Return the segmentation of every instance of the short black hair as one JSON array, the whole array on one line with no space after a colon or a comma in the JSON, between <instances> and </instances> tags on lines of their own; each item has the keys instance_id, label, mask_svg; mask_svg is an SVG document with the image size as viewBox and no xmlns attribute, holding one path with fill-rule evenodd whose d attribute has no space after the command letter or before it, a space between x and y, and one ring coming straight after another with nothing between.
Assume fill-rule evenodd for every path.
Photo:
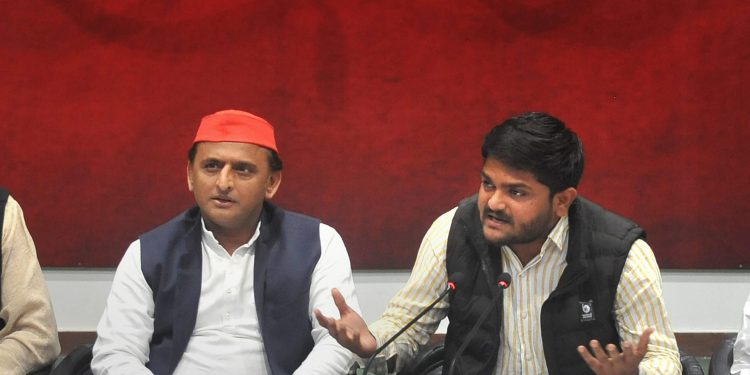
<instances>
[{"instance_id":1,"label":"short black hair","mask_svg":"<svg viewBox=\"0 0 750 375\"><path fill-rule=\"evenodd\" d=\"M272 172L282 171L283 167L283 163L276 151L263 147L269 154L269 165ZM197 145L202 142L195 142L188 151L188 161L193 164L197 151Z\"/></svg>"},{"instance_id":2,"label":"short black hair","mask_svg":"<svg viewBox=\"0 0 750 375\"><path fill-rule=\"evenodd\" d=\"M495 159L514 169L531 172L537 180L549 188L552 195L570 187L577 188L583 173L584 165L584 156L582 143L576 134L572 131L560 120L548 114L541 112L527 112L510 118L494 128L486 135L482 147L482 157Z\"/></svg>"}]
</instances>

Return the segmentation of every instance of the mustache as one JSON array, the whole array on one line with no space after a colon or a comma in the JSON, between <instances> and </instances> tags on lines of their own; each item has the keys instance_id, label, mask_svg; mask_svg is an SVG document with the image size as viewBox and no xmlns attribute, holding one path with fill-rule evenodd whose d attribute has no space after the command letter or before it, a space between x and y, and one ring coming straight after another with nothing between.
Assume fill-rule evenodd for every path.
<instances>
[{"instance_id":1,"label":"mustache","mask_svg":"<svg viewBox=\"0 0 750 375\"><path fill-rule=\"evenodd\" d=\"M512 217L501 211L494 211L488 208L485 208L484 213L485 213L485 217L490 217L496 220L503 221L511 224L514 222L513 221Z\"/></svg>"},{"instance_id":2,"label":"mustache","mask_svg":"<svg viewBox=\"0 0 750 375\"><path fill-rule=\"evenodd\" d=\"M211 195L211 199L216 199L230 201L235 201L227 194L216 194L212 196Z\"/></svg>"}]
</instances>

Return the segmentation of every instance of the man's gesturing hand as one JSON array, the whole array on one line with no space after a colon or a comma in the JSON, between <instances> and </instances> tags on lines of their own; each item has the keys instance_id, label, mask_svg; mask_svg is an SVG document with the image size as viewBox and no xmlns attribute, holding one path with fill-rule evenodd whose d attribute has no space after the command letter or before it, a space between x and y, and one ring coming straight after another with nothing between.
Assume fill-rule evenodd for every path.
<instances>
[{"instance_id":1,"label":"man's gesturing hand","mask_svg":"<svg viewBox=\"0 0 750 375\"><path fill-rule=\"evenodd\" d=\"M361 316L347 305L345 299L337 289L333 288L331 292L332 296L340 314L340 319L336 319L324 316L318 309L315 309L315 315L321 326L325 327L333 338L334 338L343 346L361 357L366 358L373 354L377 348L377 341L367 327L366 323Z\"/></svg>"},{"instance_id":2,"label":"man's gesturing hand","mask_svg":"<svg viewBox=\"0 0 750 375\"><path fill-rule=\"evenodd\" d=\"M638 374L638 365L644 357L646 353L650 335L654 332L654 328L647 328L642 334L637 345L627 341L622 343L622 352L619 352L617 348L614 344L608 344L605 351L597 340L591 340L590 345L593 356L586 347L582 345L577 348L578 352L591 369L598 375L623 374Z\"/></svg>"}]
</instances>

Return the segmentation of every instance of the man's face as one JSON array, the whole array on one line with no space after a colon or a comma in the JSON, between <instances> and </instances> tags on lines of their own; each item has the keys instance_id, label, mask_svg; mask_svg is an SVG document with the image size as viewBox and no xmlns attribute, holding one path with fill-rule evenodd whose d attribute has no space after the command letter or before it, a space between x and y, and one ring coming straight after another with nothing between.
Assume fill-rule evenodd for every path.
<instances>
[{"instance_id":1,"label":"man's face","mask_svg":"<svg viewBox=\"0 0 750 375\"><path fill-rule=\"evenodd\" d=\"M518 170L507 167L501 162L492 158L486 158L481 174L482 181L480 187L478 197L478 205L484 236L489 242L500 245L528 244L537 241L543 243L549 232L559 219L556 213L556 199L550 199L550 189L538 181L531 172Z\"/></svg>"},{"instance_id":2,"label":"man's face","mask_svg":"<svg viewBox=\"0 0 750 375\"><path fill-rule=\"evenodd\" d=\"M281 181L281 171L271 172L269 164L269 151L254 144L231 142L202 142L197 145L197 151L193 162L187 164L188 189L193 192L208 230L225 232L252 231L261 213L263 201L273 197Z\"/></svg>"}]
</instances>

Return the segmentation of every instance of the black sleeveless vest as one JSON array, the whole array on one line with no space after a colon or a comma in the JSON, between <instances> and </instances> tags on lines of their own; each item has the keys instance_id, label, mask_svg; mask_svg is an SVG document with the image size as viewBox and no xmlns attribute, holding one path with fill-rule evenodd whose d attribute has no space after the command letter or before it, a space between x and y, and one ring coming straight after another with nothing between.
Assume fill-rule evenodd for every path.
<instances>
[{"instance_id":1,"label":"black sleeveless vest","mask_svg":"<svg viewBox=\"0 0 750 375\"><path fill-rule=\"evenodd\" d=\"M630 248L637 239L645 237L645 232L633 222L614 214L579 196L571 206L569 213L569 239L566 267L556 288L542 306L540 320L545 359L550 374L593 374L576 350L578 345L586 345L592 338L604 343L619 344L620 338L617 331L613 308L617 286ZM451 296L448 317L450 322L445 341L445 364L452 361L466 334L497 292L496 279L502 271L498 247L488 244L484 238L475 195L461 202L452 223L447 246L446 265L448 274L460 271L469 276L463 286ZM501 297L486 321L456 364L456 374L494 374L499 349L503 307Z\"/></svg>"},{"instance_id":2,"label":"black sleeveless vest","mask_svg":"<svg viewBox=\"0 0 750 375\"><path fill-rule=\"evenodd\" d=\"M256 244L254 268L254 296L243 296L255 300L264 346L273 375L292 374L303 362L314 346L311 334L312 325L309 316L309 293L313 271L320 257L319 220L281 209L266 202L262 210L260 234ZM194 329L201 288L202 257L201 248L201 218L199 208L195 207L140 237L142 272L154 295L154 330L150 343L150 357L146 365L155 375L172 374L180 360Z\"/></svg>"}]
</instances>

